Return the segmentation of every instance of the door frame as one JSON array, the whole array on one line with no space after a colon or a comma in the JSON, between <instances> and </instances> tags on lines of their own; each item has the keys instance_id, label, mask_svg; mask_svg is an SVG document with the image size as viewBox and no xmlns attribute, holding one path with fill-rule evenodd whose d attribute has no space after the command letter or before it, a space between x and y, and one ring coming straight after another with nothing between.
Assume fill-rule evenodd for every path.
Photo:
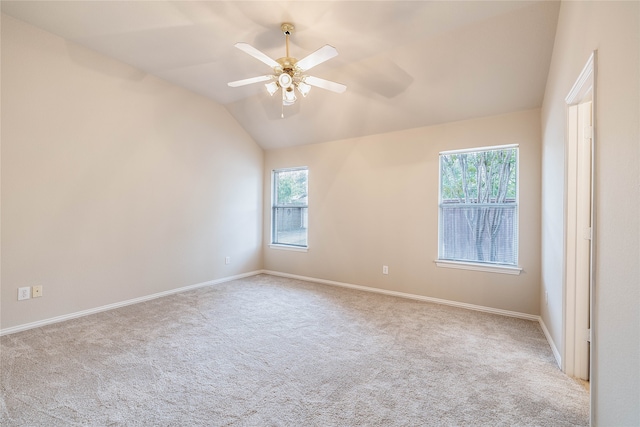
<instances>
[{"instance_id":1,"label":"door frame","mask_svg":"<svg viewBox=\"0 0 640 427\"><path fill-rule=\"evenodd\" d=\"M564 269L563 340L564 348L562 360L562 370L569 375L573 376L576 368L574 359L575 349L574 343L577 335L583 336L584 332L576 330L575 319L576 310L574 306L576 299L575 281L570 284L571 276L567 266L571 261L569 252L570 246L568 241L570 230L574 233L580 231L576 229L576 217L569 217L568 200L569 182L576 182L577 168L569 164L569 139L578 135L569 134L575 130L569 129L569 114L572 107L591 101L592 105L591 170L591 229L589 275L589 289L590 297L589 306L591 331L590 336L591 344L589 358L593 362L593 349L597 334L593 328L594 324L594 318L597 314L594 310L595 282L596 214L595 208L596 204L595 156L596 152L596 110L596 77L597 51L593 51L579 76L565 100L566 104L567 131L565 137L565 197L564 258ZM589 368L589 378L592 378L593 363L591 361Z\"/></svg>"}]
</instances>

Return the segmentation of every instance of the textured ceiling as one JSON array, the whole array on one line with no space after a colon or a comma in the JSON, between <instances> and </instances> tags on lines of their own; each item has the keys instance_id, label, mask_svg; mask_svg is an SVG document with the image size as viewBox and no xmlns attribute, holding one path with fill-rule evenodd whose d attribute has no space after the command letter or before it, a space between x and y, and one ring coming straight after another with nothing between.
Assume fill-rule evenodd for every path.
<instances>
[{"instance_id":1,"label":"textured ceiling","mask_svg":"<svg viewBox=\"0 0 640 427\"><path fill-rule=\"evenodd\" d=\"M224 106L263 148L269 149L355 137L534 108L541 106L553 45L560 3L547 1L448 2L442 1L175 1L3 1L3 12L210 98ZM338 56L310 70L307 74L345 84L349 88L342 95L314 88L307 98L298 97L296 105L284 108L285 119L281 118L281 102L278 96L270 97L262 83L233 89L226 82L271 73L268 66L233 47L237 41L247 42L275 59L285 55L285 41L280 29L281 22L292 22L297 29L291 37L290 55L300 59L327 43L337 47Z\"/></svg>"}]
</instances>

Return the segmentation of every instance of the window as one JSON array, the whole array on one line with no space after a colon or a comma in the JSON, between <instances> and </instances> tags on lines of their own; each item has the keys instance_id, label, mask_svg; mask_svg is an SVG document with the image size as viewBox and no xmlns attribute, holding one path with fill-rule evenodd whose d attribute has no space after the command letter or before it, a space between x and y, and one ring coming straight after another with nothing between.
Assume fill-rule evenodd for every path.
<instances>
[{"instance_id":1,"label":"window","mask_svg":"<svg viewBox=\"0 0 640 427\"><path fill-rule=\"evenodd\" d=\"M469 150L448 151L440 153L439 237L439 248L438 261L449 261L511 267L516 267L518 263L518 148L516 144L508 146L490 147Z\"/></svg>"},{"instance_id":2,"label":"window","mask_svg":"<svg viewBox=\"0 0 640 427\"><path fill-rule=\"evenodd\" d=\"M274 170L273 175L272 234L272 244L303 248L307 248L308 206L308 168L302 168Z\"/></svg>"}]
</instances>

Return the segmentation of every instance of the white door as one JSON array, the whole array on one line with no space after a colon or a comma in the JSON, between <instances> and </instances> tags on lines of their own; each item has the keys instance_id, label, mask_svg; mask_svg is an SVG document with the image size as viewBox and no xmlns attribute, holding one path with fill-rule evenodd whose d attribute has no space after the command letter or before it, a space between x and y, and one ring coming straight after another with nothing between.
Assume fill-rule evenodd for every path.
<instances>
[{"instance_id":1,"label":"white door","mask_svg":"<svg viewBox=\"0 0 640 427\"><path fill-rule=\"evenodd\" d=\"M565 358L565 373L584 380L589 380L590 320L590 300L592 237L592 142L593 137L592 114L592 102L589 101L569 107L567 159L567 239L566 302L567 342Z\"/></svg>"}]
</instances>

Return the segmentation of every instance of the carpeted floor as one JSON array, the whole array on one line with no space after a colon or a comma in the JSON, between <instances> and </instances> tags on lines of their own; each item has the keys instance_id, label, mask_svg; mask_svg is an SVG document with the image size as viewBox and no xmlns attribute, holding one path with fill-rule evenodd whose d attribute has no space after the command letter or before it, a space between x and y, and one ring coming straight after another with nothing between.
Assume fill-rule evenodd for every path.
<instances>
[{"instance_id":1,"label":"carpeted floor","mask_svg":"<svg viewBox=\"0 0 640 427\"><path fill-rule=\"evenodd\" d=\"M0 426L455 426L563 426L588 425L589 397L583 387L559 371L540 327L535 322L266 275L258 275L15 334L1 337Z\"/></svg>"}]
</instances>

